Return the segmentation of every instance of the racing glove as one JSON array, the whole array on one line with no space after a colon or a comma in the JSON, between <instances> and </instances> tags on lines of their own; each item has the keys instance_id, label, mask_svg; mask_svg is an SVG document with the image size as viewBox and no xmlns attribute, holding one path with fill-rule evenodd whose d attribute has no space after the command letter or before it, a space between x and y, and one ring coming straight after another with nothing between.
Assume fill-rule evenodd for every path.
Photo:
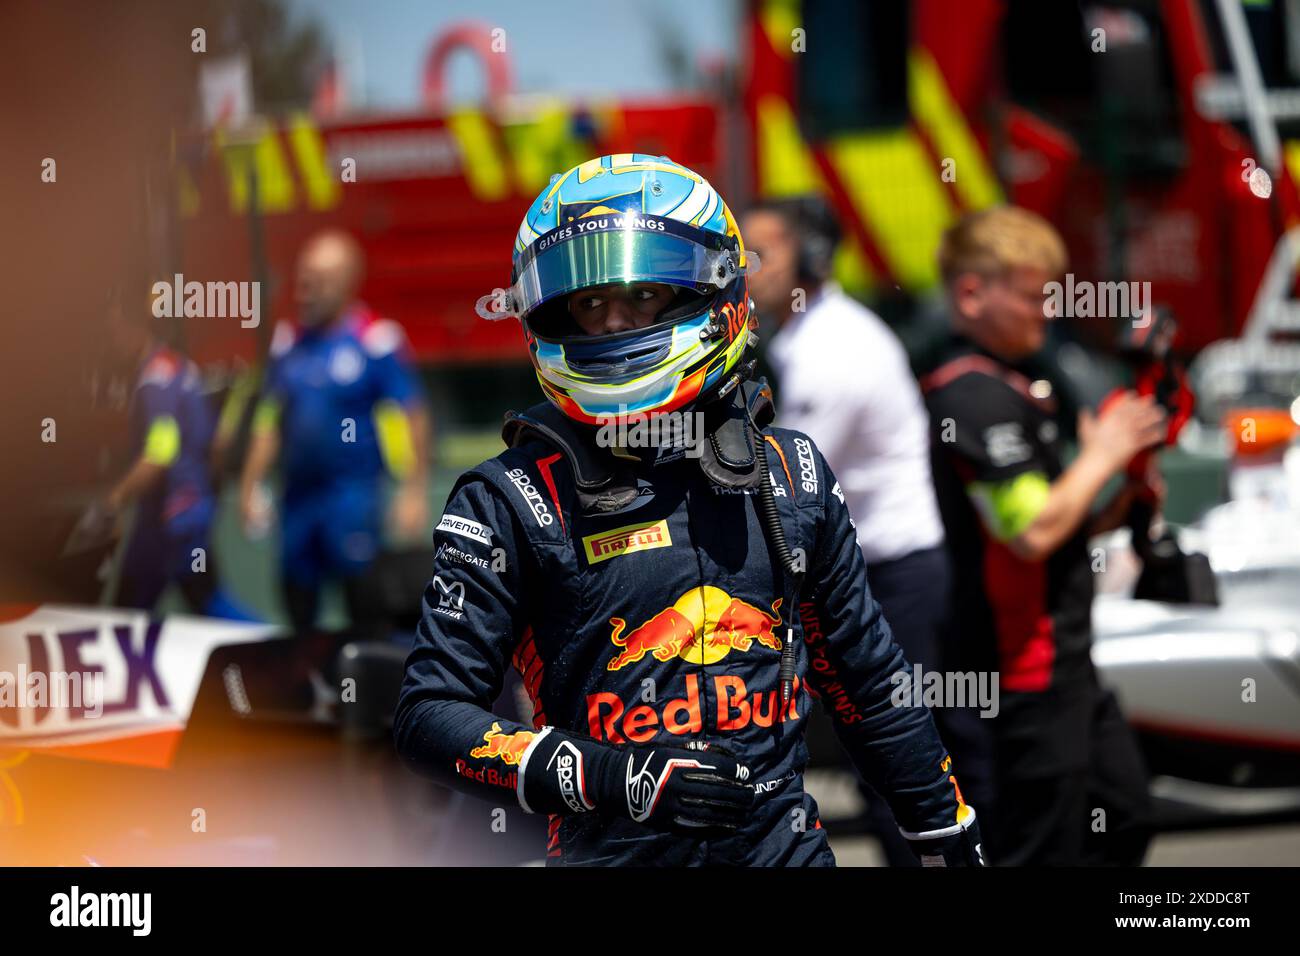
<instances>
[{"instance_id":1,"label":"racing glove","mask_svg":"<svg viewBox=\"0 0 1300 956\"><path fill-rule=\"evenodd\" d=\"M696 837L715 837L733 832L746 821L755 796L747 781L751 771L721 746L701 741L684 746L646 745L612 745L547 726L538 734L520 760L517 788L520 804L528 812L567 814L591 812L626 818L658 830Z\"/></svg>"},{"instance_id":2,"label":"racing glove","mask_svg":"<svg viewBox=\"0 0 1300 956\"><path fill-rule=\"evenodd\" d=\"M963 820L951 827L920 833L912 833L900 830L923 867L981 867L985 865L983 858L980 832L974 809L970 807L964 807Z\"/></svg>"}]
</instances>

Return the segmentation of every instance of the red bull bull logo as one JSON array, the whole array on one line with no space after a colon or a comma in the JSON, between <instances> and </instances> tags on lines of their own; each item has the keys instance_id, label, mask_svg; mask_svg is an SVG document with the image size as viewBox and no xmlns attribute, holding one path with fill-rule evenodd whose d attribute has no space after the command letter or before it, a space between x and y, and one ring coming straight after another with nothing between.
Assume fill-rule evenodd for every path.
<instances>
[{"instance_id":1,"label":"red bull bull logo","mask_svg":"<svg viewBox=\"0 0 1300 956\"><path fill-rule=\"evenodd\" d=\"M524 731L512 733L503 733L500 725L494 721L491 727L484 735L485 744L470 750L470 757L479 759L496 758L509 765L517 766L527 748L535 736L534 732Z\"/></svg>"},{"instance_id":2,"label":"red bull bull logo","mask_svg":"<svg viewBox=\"0 0 1300 956\"><path fill-rule=\"evenodd\" d=\"M626 621L621 618L611 618L611 642L621 650L608 663L607 670L614 671L641 661L649 654L658 662L667 662L676 657L695 663L706 664L716 663L732 651L749 652L756 640L761 646L780 652L782 645L774 630L782 624L778 611L783 600L779 598L772 603L770 613L732 596L719 588L706 585L686 591L671 607L665 608L625 635Z\"/></svg>"}]
</instances>

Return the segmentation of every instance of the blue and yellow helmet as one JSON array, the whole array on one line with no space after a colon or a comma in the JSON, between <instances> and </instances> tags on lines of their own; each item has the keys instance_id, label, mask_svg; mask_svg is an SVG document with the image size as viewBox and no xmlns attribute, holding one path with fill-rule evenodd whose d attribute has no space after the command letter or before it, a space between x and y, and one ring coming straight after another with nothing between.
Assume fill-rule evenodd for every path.
<instances>
[{"instance_id":1,"label":"blue and yellow helmet","mask_svg":"<svg viewBox=\"0 0 1300 956\"><path fill-rule=\"evenodd\" d=\"M628 415L649 415L682 410L716 392L731 376L751 342L751 311L746 274L755 271L758 257L745 251L737 223L719 193L700 175L662 156L628 153L603 156L556 175L528 209L515 240L511 287L480 300L478 312L486 318L518 317L522 323L532 363L545 396L574 421L598 425ZM621 282L666 283L677 295L649 327L606 335L585 335L567 312L568 295L581 289Z\"/></svg>"}]
</instances>

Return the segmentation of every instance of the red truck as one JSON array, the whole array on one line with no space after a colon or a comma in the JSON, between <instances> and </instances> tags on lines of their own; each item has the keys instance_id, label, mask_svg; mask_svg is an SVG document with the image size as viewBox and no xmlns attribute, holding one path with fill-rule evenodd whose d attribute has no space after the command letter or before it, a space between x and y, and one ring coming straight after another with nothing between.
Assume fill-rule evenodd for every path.
<instances>
[{"instance_id":1,"label":"red truck","mask_svg":"<svg viewBox=\"0 0 1300 956\"><path fill-rule=\"evenodd\" d=\"M1046 4L1025 0L913 0L903 3L847 5L819 0L753 0L734 72L715 68L713 89L688 97L627 103L593 98L579 103L511 94L507 54L491 52L491 24L466 23L435 39L427 60L421 110L407 115L352 114L341 107L334 82L322 88L316 115L286 116L241 139L221 130L185 151L176 169L181 209L180 246L187 279L258 273L270 282L267 315L285 315L292 256L305 235L327 225L343 226L361 237L370 259L364 297L405 326L420 360L439 365L524 360L512 325L476 322L474 299L507 280L505 260L521 212L551 174L597 154L634 150L666 154L705 173L742 207L745 197L819 191L833 199L849 237L835 264L843 285L869 298L923 295L936 284L934 251L942 230L964 211L1009 201L1038 210L1062 228L1078 280L1150 282L1151 295L1180 317L1179 350L1187 354L1240 331L1278 237L1296 221L1300 141L1285 140L1287 99L1269 88L1300 84L1286 5L1179 0ZM480 53L490 90L482 105L451 107L444 102L442 76L449 55L462 48ZM190 344L200 358L254 357L260 337L210 323L191 329ZM255 253L249 237L250 204L265 244Z\"/></svg>"}]
</instances>

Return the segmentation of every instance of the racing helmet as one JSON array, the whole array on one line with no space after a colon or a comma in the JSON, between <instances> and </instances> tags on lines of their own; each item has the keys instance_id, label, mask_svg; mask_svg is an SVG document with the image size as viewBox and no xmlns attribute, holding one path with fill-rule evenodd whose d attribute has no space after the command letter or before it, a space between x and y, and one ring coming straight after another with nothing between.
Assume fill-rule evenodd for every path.
<instances>
[{"instance_id":1,"label":"racing helmet","mask_svg":"<svg viewBox=\"0 0 1300 956\"><path fill-rule=\"evenodd\" d=\"M571 419L587 425L683 410L716 394L731 379L752 339L751 307L746 276L757 269L757 255L746 251L736 221L718 192L699 174L662 156L626 152L590 160L553 177L526 213L515 240L511 286L479 299L477 313L492 320L514 315L521 321L531 361L545 397ZM586 335L568 312L568 296L576 290L622 282L662 283L676 294L647 327L603 335Z\"/></svg>"}]
</instances>

